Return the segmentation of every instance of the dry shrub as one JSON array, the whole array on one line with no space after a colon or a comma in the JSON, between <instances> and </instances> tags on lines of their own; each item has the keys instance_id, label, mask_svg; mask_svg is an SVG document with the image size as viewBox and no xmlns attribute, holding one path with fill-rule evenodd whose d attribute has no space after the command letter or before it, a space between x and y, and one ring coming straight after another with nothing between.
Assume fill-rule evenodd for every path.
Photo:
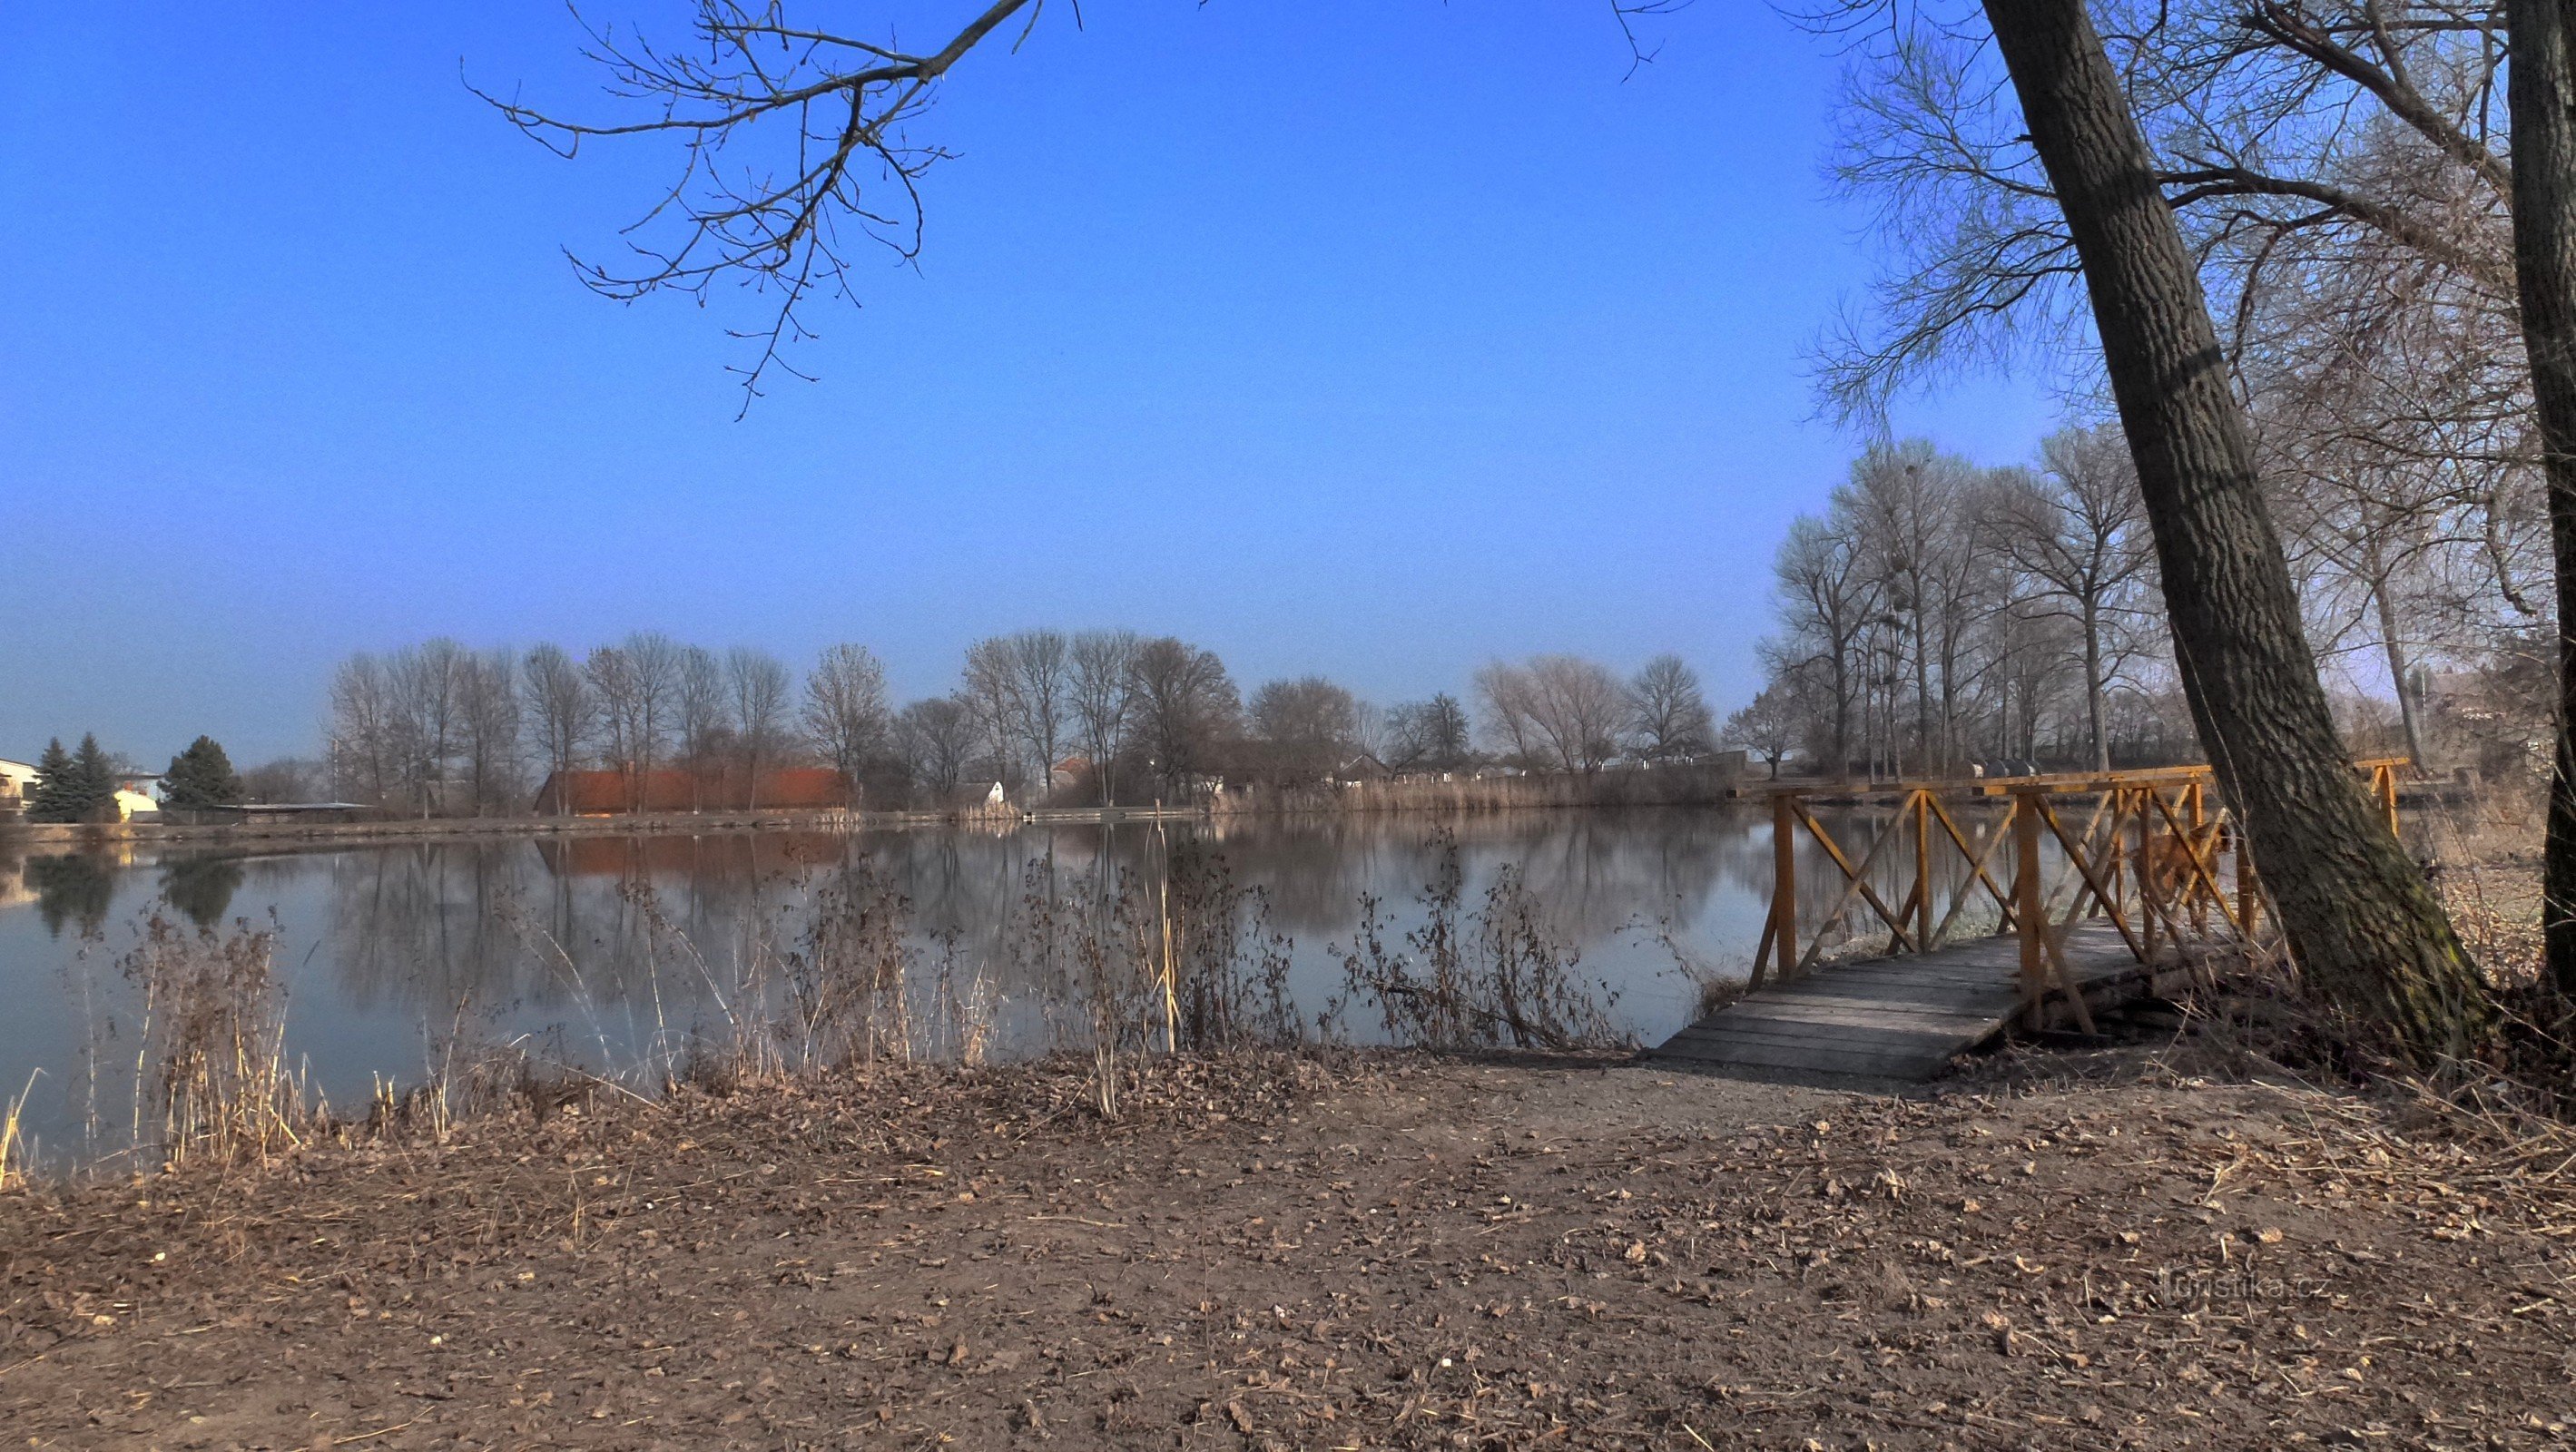
<instances>
[{"instance_id":1,"label":"dry shrub","mask_svg":"<svg viewBox=\"0 0 2576 1452\"><path fill-rule=\"evenodd\" d=\"M1431 839L1437 858L1432 880L1421 893L1425 923L1405 935L1411 953L1389 950L1382 900L1363 893L1361 919L1349 948L1331 950L1344 969L1344 990L1327 1008L1327 1021L1342 1023L1353 1006L1371 1006L1391 1042L1446 1051L1504 1047L1560 1050L1624 1046L1628 1042L1608 1012L1617 999L1605 984L1595 984L1599 997L1579 983L1580 951L1557 933L1516 869L1503 867L1476 913L1463 917L1463 872L1455 836L1443 827Z\"/></svg>"}]
</instances>

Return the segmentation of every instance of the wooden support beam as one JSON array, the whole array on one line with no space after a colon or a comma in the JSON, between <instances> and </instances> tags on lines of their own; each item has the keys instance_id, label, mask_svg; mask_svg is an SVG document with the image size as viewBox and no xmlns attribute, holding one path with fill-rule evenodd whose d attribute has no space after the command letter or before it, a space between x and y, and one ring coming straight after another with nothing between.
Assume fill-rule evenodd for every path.
<instances>
[{"instance_id":1,"label":"wooden support beam","mask_svg":"<svg viewBox=\"0 0 2576 1452\"><path fill-rule=\"evenodd\" d=\"M1916 913L1916 947L1918 952L1927 953L1933 950L1933 886L1931 874L1931 795L1928 791L1917 791L1911 801L1915 841Z\"/></svg>"},{"instance_id":2,"label":"wooden support beam","mask_svg":"<svg viewBox=\"0 0 2576 1452\"><path fill-rule=\"evenodd\" d=\"M2011 809L2016 858L2014 869L2019 945L2020 986L2026 1023L2036 1029L2043 986L2043 959L2046 918L2042 903L2039 861L2040 793L2033 792L2014 795Z\"/></svg>"},{"instance_id":3,"label":"wooden support beam","mask_svg":"<svg viewBox=\"0 0 2576 1452\"><path fill-rule=\"evenodd\" d=\"M1775 866L1772 906L1772 945L1779 978L1786 980L1796 959L1797 886L1795 860L1795 820L1799 810L1794 793L1781 793L1774 797L1773 839Z\"/></svg>"}]
</instances>

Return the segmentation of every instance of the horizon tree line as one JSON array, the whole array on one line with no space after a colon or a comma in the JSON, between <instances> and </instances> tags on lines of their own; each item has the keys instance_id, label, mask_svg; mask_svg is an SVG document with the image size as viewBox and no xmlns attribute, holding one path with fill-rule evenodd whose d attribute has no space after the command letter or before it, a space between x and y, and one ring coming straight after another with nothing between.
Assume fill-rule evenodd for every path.
<instances>
[{"instance_id":1,"label":"horizon tree line","mask_svg":"<svg viewBox=\"0 0 2576 1452\"><path fill-rule=\"evenodd\" d=\"M755 807L765 774L790 765L830 766L850 785L852 804L945 806L997 782L1011 801L1187 800L1218 784L1308 787L1348 773L1402 775L1484 769L1596 772L1617 761L1658 765L1701 759L1718 745L1697 673L1667 652L1624 680L1599 663L1564 654L1490 664L1475 675L1474 711L1448 692L1379 709L1319 674L1268 681L1245 696L1217 653L1174 636L1039 628L978 639L967 646L953 690L894 706L881 662L864 644L834 644L801 674L757 646L714 651L646 631L577 654L557 644L477 650L445 637L340 661L328 686L324 758L315 774L281 762L246 774L255 787L321 785L336 797L420 817L520 812L545 776L590 768L628 769L636 783L667 767L701 783L737 772Z\"/></svg>"}]
</instances>

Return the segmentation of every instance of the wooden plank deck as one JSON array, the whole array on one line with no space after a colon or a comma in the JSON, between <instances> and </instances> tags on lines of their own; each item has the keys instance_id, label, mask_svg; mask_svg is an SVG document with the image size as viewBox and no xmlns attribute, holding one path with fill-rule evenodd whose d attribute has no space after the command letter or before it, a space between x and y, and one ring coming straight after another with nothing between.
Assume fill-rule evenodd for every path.
<instances>
[{"instance_id":1,"label":"wooden plank deck","mask_svg":"<svg viewBox=\"0 0 2576 1452\"><path fill-rule=\"evenodd\" d=\"M2012 936L1980 938L1923 956L1902 955L1821 965L1793 983L1766 986L1672 1036L1652 1056L1697 1068L1764 1078L1812 1075L1922 1081L1940 1074L1952 1058L2000 1034L2019 1013L2019 942ZM2107 922L2078 922L2065 931L2064 950L2071 972L2095 1013L2145 995L2152 982Z\"/></svg>"}]
</instances>

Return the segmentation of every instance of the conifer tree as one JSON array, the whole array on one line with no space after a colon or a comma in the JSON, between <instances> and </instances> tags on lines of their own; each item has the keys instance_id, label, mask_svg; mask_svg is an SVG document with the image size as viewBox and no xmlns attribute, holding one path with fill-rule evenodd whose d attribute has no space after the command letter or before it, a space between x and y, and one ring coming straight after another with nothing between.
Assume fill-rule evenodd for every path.
<instances>
[{"instance_id":1,"label":"conifer tree","mask_svg":"<svg viewBox=\"0 0 2576 1452\"><path fill-rule=\"evenodd\" d=\"M72 754L70 766L76 814L63 820L92 821L113 817L117 786L116 773L108 756L96 741L94 734L85 734L80 745Z\"/></svg>"},{"instance_id":2,"label":"conifer tree","mask_svg":"<svg viewBox=\"0 0 2576 1452\"><path fill-rule=\"evenodd\" d=\"M238 805L242 796L242 785L222 746L203 734L172 760L164 777L163 799L166 806L185 809L211 808Z\"/></svg>"},{"instance_id":3,"label":"conifer tree","mask_svg":"<svg viewBox=\"0 0 2576 1452\"><path fill-rule=\"evenodd\" d=\"M38 762L38 773L27 794L26 815L30 821L51 823L78 821L77 793L71 757L57 737L49 741Z\"/></svg>"}]
</instances>

